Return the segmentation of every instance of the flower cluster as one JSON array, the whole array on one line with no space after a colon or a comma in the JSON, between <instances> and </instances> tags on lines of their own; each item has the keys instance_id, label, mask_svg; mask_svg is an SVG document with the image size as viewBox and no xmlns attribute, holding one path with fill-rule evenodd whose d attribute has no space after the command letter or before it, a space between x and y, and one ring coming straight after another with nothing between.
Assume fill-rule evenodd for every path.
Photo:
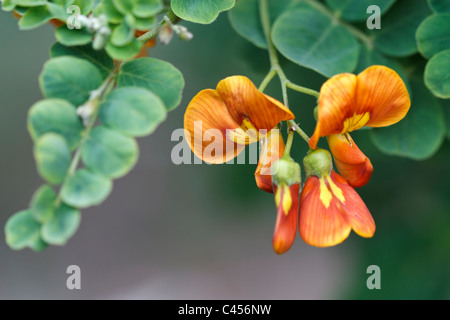
<instances>
[{"instance_id":1,"label":"flower cluster","mask_svg":"<svg viewBox=\"0 0 450 320\"><path fill-rule=\"evenodd\" d=\"M356 75L346 73L334 76L323 84L318 100L316 128L308 143L310 149L303 160L306 179L303 187L301 181L301 167L289 156L291 145L287 146L277 128L280 122L295 119L294 114L280 102L259 91L247 77L235 76L222 80L215 90L204 90L192 99L185 113L184 124L188 144L197 156L208 163L224 163L236 157L251 143L261 142L261 152L255 175L257 186L264 191L274 193L277 210L277 215L272 243L276 253L281 254L289 250L295 239L297 231L306 243L319 247L334 246L344 241L352 231L363 237L373 237L375 230L375 223L369 211L355 189L364 186L370 180L373 170L372 163L357 146L349 133L365 126L374 127L388 126L396 123L405 117L410 107L410 100L406 86L396 72L384 66L373 66ZM331 152L316 147L321 137L326 137ZM333 158L339 175L333 168ZM213 140L215 147L210 148Z\"/></svg>"}]
</instances>

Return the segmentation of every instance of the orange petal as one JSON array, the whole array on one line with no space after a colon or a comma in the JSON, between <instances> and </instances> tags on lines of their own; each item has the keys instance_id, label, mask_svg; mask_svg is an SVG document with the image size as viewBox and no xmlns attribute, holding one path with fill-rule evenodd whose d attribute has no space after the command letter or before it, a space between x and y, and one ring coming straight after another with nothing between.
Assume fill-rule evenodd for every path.
<instances>
[{"instance_id":1,"label":"orange petal","mask_svg":"<svg viewBox=\"0 0 450 320\"><path fill-rule=\"evenodd\" d=\"M185 113L184 126L190 137L186 137L191 148L198 157L209 163L223 163L237 156L243 149L245 145L259 141L280 121L294 119L292 112L282 104L276 100L259 92L248 78L241 76L233 76L220 81L216 90L207 89L202 91L192 99ZM200 131L204 134L194 134ZM210 147L213 140L214 146Z\"/></svg>"},{"instance_id":2,"label":"orange petal","mask_svg":"<svg viewBox=\"0 0 450 320\"><path fill-rule=\"evenodd\" d=\"M352 228L358 235L362 237L369 238L373 236L376 228L375 223L372 216L369 211L364 202L354 189L348 184L346 180L339 176L336 172L332 171L330 176L332 180L336 185L336 186L342 190L345 197L345 203L340 202L341 209L343 213L345 213L347 219Z\"/></svg>"},{"instance_id":3,"label":"orange petal","mask_svg":"<svg viewBox=\"0 0 450 320\"><path fill-rule=\"evenodd\" d=\"M271 166L274 162L278 160L283 154L285 146L283 138L278 129L273 129L267 137L261 140L261 147L262 149L257 168L255 172L255 178L258 188L269 193L273 193L272 181Z\"/></svg>"},{"instance_id":4,"label":"orange petal","mask_svg":"<svg viewBox=\"0 0 450 320\"><path fill-rule=\"evenodd\" d=\"M336 245L344 241L348 236L352 229L359 235L365 237L372 237L375 231L375 224L370 213L362 200L353 188L349 186L345 179L341 177L336 173L332 171L331 175L320 178L313 176L309 177L303 190L300 200L299 233L303 240L308 244L319 247L327 247Z\"/></svg>"},{"instance_id":5,"label":"orange petal","mask_svg":"<svg viewBox=\"0 0 450 320\"><path fill-rule=\"evenodd\" d=\"M357 82L357 77L352 74L345 73L334 76L327 81L321 87L318 104L318 121L314 133L309 142L310 148L315 149L319 138L328 135L341 133L344 127L344 123L345 119L353 117L355 106L354 107Z\"/></svg>"},{"instance_id":6,"label":"orange petal","mask_svg":"<svg viewBox=\"0 0 450 320\"><path fill-rule=\"evenodd\" d=\"M298 218L298 202L300 186L299 184L295 184L288 186L285 184L278 186L274 186L275 197L277 208L277 218L274 233L272 240L274 251L278 254L283 254L289 250L294 242L297 230Z\"/></svg>"},{"instance_id":7,"label":"orange petal","mask_svg":"<svg viewBox=\"0 0 450 320\"><path fill-rule=\"evenodd\" d=\"M327 138L330 150L333 155L336 166L341 176L353 187L363 187L370 179L373 172L373 167L370 161L360 150L348 133L346 134L329 135Z\"/></svg>"},{"instance_id":8,"label":"orange petal","mask_svg":"<svg viewBox=\"0 0 450 320\"><path fill-rule=\"evenodd\" d=\"M315 131L309 142L310 148L315 149L319 138L328 135L351 132L364 126L379 127L392 125L404 118L410 107L410 99L405 84L395 71L385 66L371 66L357 76L346 73L334 76L324 83L321 89L318 104L318 120Z\"/></svg>"},{"instance_id":9,"label":"orange petal","mask_svg":"<svg viewBox=\"0 0 450 320\"><path fill-rule=\"evenodd\" d=\"M321 184L318 177L310 176L306 182L300 200L299 232L302 239L307 243L313 246L320 247L326 247L333 246L345 240L351 232L351 228L336 202L331 200L327 209L321 199Z\"/></svg>"},{"instance_id":10,"label":"orange petal","mask_svg":"<svg viewBox=\"0 0 450 320\"><path fill-rule=\"evenodd\" d=\"M207 89L202 91L195 96L187 107L184 118L184 128L187 133L186 138L189 145L195 155L206 162L215 164L227 162L235 157L243 150L245 146L236 143L228 137L227 130L232 129L239 129L239 126L231 116L225 103L216 91L211 89ZM210 151L216 146L215 150Z\"/></svg>"},{"instance_id":11,"label":"orange petal","mask_svg":"<svg viewBox=\"0 0 450 320\"><path fill-rule=\"evenodd\" d=\"M379 127L388 126L396 123L404 118L409 110L411 103L407 89L401 77L393 70L384 66L371 66L358 75L358 86L356 94L356 114L363 114L366 112L370 112L370 118L366 125L373 127Z\"/></svg>"},{"instance_id":12,"label":"orange petal","mask_svg":"<svg viewBox=\"0 0 450 320\"><path fill-rule=\"evenodd\" d=\"M216 89L220 96L225 102L232 117L237 123L241 124L248 120L257 130L270 130L276 126L280 121L290 120L295 118L292 112L280 102L260 92L248 78L243 76L232 76L220 81Z\"/></svg>"}]
</instances>

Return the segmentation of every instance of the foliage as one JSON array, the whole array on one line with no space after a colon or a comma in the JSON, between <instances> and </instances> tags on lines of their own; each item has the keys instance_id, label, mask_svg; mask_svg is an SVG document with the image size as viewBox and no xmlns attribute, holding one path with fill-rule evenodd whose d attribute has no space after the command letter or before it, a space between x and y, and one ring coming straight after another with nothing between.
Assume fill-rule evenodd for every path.
<instances>
[{"instance_id":1,"label":"foliage","mask_svg":"<svg viewBox=\"0 0 450 320\"><path fill-rule=\"evenodd\" d=\"M80 209L101 204L111 192L114 180L126 175L138 161L139 152L136 138L150 135L180 103L184 82L182 73L167 61L144 57L147 44L166 26L182 36L185 31L176 24L182 20L203 24L212 23L221 12L229 10L229 20L237 33L261 49L267 48L257 0L171 0L52 0L3 0L2 9L19 17L18 26L23 30L35 29L49 22L55 25L55 37L57 41L50 51L50 58L43 67L39 80L44 99L35 103L30 109L27 122L29 133L34 142L34 154L38 172L45 182L34 194L28 209L14 214L5 226L7 244L14 249L30 248L39 252L49 245L63 245L74 235L81 221ZM398 126L371 130L372 141L383 153L421 160L433 156L438 150L444 138L450 136L448 101L450 97L450 40L450 2L446 0L382 0L366 1L344 0L270 0L271 38L280 54L300 67L311 69L327 77L344 72L356 73L373 64L387 65L397 71L406 83L413 102L411 111ZM365 10L369 4L377 4L381 10L381 29L367 30L365 22L370 15ZM66 24L75 14L69 6L79 6L82 18L81 29L68 29Z\"/></svg>"}]
</instances>

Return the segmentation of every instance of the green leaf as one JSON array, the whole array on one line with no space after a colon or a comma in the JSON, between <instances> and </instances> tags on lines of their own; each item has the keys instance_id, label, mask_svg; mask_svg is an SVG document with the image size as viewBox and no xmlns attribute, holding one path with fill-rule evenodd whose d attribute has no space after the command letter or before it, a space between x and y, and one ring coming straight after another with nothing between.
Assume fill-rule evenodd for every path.
<instances>
[{"instance_id":1,"label":"green leaf","mask_svg":"<svg viewBox=\"0 0 450 320\"><path fill-rule=\"evenodd\" d=\"M408 90L410 96L411 98L413 93L409 83L409 80L403 68L400 64L393 60L385 57L372 48L373 49L369 49L365 46L362 46L359 60L358 65L356 69L356 74L361 72L370 66L375 65L383 65L389 67L397 72L404 82Z\"/></svg>"},{"instance_id":2,"label":"green leaf","mask_svg":"<svg viewBox=\"0 0 450 320\"><path fill-rule=\"evenodd\" d=\"M341 17L345 20L355 22L359 22L367 20L371 16L367 12L367 8L372 5L377 5L380 9L382 15L394 4L395 0L336 0L326 0L326 4L332 8L336 13L337 15Z\"/></svg>"},{"instance_id":3,"label":"green leaf","mask_svg":"<svg viewBox=\"0 0 450 320\"><path fill-rule=\"evenodd\" d=\"M143 88L133 87L122 87L111 92L100 107L99 117L102 123L116 130L132 136L145 136L151 134L157 127L161 123L166 119L166 110L164 104L160 98L151 92Z\"/></svg>"},{"instance_id":4,"label":"green leaf","mask_svg":"<svg viewBox=\"0 0 450 320\"><path fill-rule=\"evenodd\" d=\"M91 42L93 37L91 33L86 30L88 29L69 29L66 25L62 25L56 29L55 35L57 40L62 44L66 46L78 46L87 44Z\"/></svg>"},{"instance_id":5,"label":"green leaf","mask_svg":"<svg viewBox=\"0 0 450 320\"><path fill-rule=\"evenodd\" d=\"M381 22L381 29L372 31L375 37L374 43L378 50L385 54L397 57L410 56L418 51L415 35L417 29L421 23L431 12L425 1L421 0L397 0L396 2L383 18Z\"/></svg>"},{"instance_id":6,"label":"green leaf","mask_svg":"<svg viewBox=\"0 0 450 320\"><path fill-rule=\"evenodd\" d=\"M450 98L450 50L446 50L441 52L436 55L428 62L426 67L424 76L426 85L433 93L436 96L443 99L447 99Z\"/></svg>"},{"instance_id":7,"label":"green leaf","mask_svg":"<svg viewBox=\"0 0 450 320\"><path fill-rule=\"evenodd\" d=\"M46 0L12 0L13 3L17 6L28 7L32 7L41 6L47 4L48 1Z\"/></svg>"},{"instance_id":8,"label":"green leaf","mask_svg":"<svg viewBox=\"0 0 450 320\"><path fill-rule=\"evenodd\" d=\"M63 245L74 235L80 224L81 218L80 212L76 209L66 205L63 202L55 211L53 217L43 225L41 231L42 239L46 242L53 245Z\"/></svg>"},{"instance_id":9,"label":"green leaf","mask_svg":"<svg viewBox=\"0 0 450 320\"><path fill-rule=\"evenodd\" d=\"M99 4L98 8L99 7L101 6L102 10L107 17L109 22L114 23L120 23L122 20L124 16L118 11L114 5L112 0L104 0Z\"/></svg>"},{"instance_id":10,"label":"green leaf","mask_svg":"<svg viewBox=\"0 0 450 320\"><path fill-rule=\"evenodd\" d=\"M184 87L184 81L182 73L169 63L164 61L152 58L141 58L123 64L119 72L117 82L118 87L124 87L135 86L145 88L151 91L160 97L164 103L167 110L172 110L178 106L181 101L182 91Z\"/></svg>"},{"instance_id":11,"label":"green leaf","mask_svg":"<svg viewBox=\"0 0 450 320\"><path fill-rule=\"evenodd\" d=\"M450 0L428 0L428 3L433 12L437 13L441 13L450 12Z\"/></svg>"},{"instance_id":12,"label":"green leaf","mask_svg":"<svg viewBox=\"0 0 450 320\"><path fill-rule=\"evenodd\" d=\"M14 8L14 12L22 16L24 15L29 8L30 7L25 7L17 6Z\"/></svg>"},{"instance_id":13,"label":"green leaf","mask_svg":"<svg viewBox=\"0 0 450 320\"><path fill-rule=\"evenodd\" d=\"M135 30L134 27L135 21L134 17L130 14L127 14L123 20L122 23L117 26L112 33L110 41L115 46L121 47L126 45L133 41L134 37Z\"/></svg>"},{"instance_id":14,"label":"green leaf","mask_svg":"<svg viewBox=\"0 0 450 320\"><path fill-rule=\"evenodd\" d=\"M243 1L238 1L233 9L228 14L231 25L238 34L258 47L265 49L267 45L260 18L259 5L259 0L247 0ZM269 0L269 12L272 23L285 11L297 1L295 0Z\"/></svg>"},{"instance_id":15,"label":"green leaf","mask_svg":"<svg viewBox=\"0 0 450 320\"><path fill-rule=\"evenodd\" d=\"M79 46L74 46L68 47L63 45L59 43L55 43L51 48L50 53L51 58L54 58L62 56L71 56L89 61L97 67L101 73L103 80L111 72L114 66L112 58L107 54L105 50L94 50L91 45Z\"/></svg>"},{"instance_id":16,"label":"green leaf","mask_svg":"<svg viewBox=\"0 0 450 320\"><path fill-rule=\"evenodd\" d=\"M134 25L137 30L146 31L150 29L156 25L156 21L155 17L141 18L139 18L135 17L135 25Z\"/></svg>"},{"instance_id":17,"label":"green leaf","mask_svg":"<svg viewBox=\"0 0 450 320\"><path fill-rule=\"evenodd\" d=\"M47 99L38 102L31 107L28 116L28 129L33 140L36 140L44 134L51 132L56 133L64 137L68 144L70 150L74 150L80 142L82 133L84 128L79 118L76 113L76 108L67 101L59 99Z\"/></svg>"},{"instance_id":18,"label":"green leaf","mask_svg":"<svg viewBox=\"0 0 450 320\"><path fill-rule=\"evenodd\" d=\"M53 18L57 19L63 22L66 22L67 20L71 15L66 11L66 7L61 5L58 5L54 3L50 3L49 1L46 6L48 10L51 14Z\"/></svg>"},{"instance_id":19,"label":"green leaf","mask_svg":"<svg viewBox=\"0 0 450 320\"><path fill-rule=\"evenodd\" d=\"M43 6L38 6L29 8L22 17L19 21L19 26L21 30L29 30L37 28L46 23L53 18L53 16L45 5Z\"/></svg>"},{"instance_id":20,"label":"green leaf","mask_svg":"<svg viewBox=\"0 0 450 320\"><path fill-rule=\"evenodd\" d=\"M114 179L124 176L133 168L137 161L139 152L137 143L134 139L119 132L102 126L98 126L93 130L84 144L83 144L81 153L84 164L90 169L106 177Z\"/></svg>"},{"instance_id":21,"label":"green leaf","mask_svg":"<svg viewBox=\"0 0 450 320\"><path fill-rule=\"evenodd\" d=\"M207 0L171 0L171 7L174 13L179 17L184 20L196 23L205 24L209 24L213 22L218 16L220 12L228 10L232 8L235 4L235 0L213 0L215 1Z\"/></svg>"},{"instance_id":22,"label":"green leaf","mask_svg":"<svg viewBox=\"0 0 450 320\"><path fill-rule=\"evenodd\" d=\"M279 51L286 57L297 64L316 71L328 77L345 72L353 72L357 65L359 53L359 44L351 33L344 27L332 21L330 17L312 7L305 6L294 10L290 10L278 18L274 25L272 33L273 42Z\"/></svg>"},{"instance_id":23,"label":"green leaf","mask_svg":"<svg viewBox=\"0 0 450 320\"><path fill-rule=\"evenodd\" d=\"M417 44L418 42L418 48L421 54L428 59L440 52L445 50L450 49L450 12L445 14L435 14L430 16L423 21L419 27L416 34Z\"/></svg>"},{"instance_id":24,"label":"green leaf","mask_svg":"<svg viewBox=\"0 0 450 320\"><path fill-rule=\"evenodd\" d=\"M56 192L48 185L43 185L35 192L32 198L30 205L30 211L37 222L44 223L48 221L53 217L55 209L55 202L57 198Z\"/></svg>"},{"instance_id":25,"label":"green leaf","mask_svg":"<svg viewBox=\"0 0 450 320\"><path fill-rule=\"evenodd\" d=\"M15 8L15 2L12 1L14 0L3 0L2 5L2 10L5 11L9 12L14 10Z\"/></svg>"},{"instance_id":26,"label":"green leaf","mask_svg":"<svg viewBox=\"0 0 450 320\"><path fill-rule=\"evenodd\" d=\"M71 206L79 208L85 208L102 203L110 193L112 189L112 181L109 179L101 175L85 169L80 169L66 180L61 189L61 197L64 202Z\"/></svg>"},{"instance_id":27,"label":"green leaf","mask_svg":"<svg viewBox=\"0 0 450 320\"><path fill-rule=\"evenodd\" d=\"M40 86L43 93L46 98L59 98L67 100L76 106L79 106L89 99L90 93L102 85L102 76L99 70L91 63L83 59L67 56L61 56L50 60L45 63L43 70L39 78Z\"/></svg>"},{"instance_id":28,"label":"green leaf","mask_svg":"<svg viewBox=\"0 0 450 320\"><path fill-rule=\"evenodd\" d=\"M47 245L42 241L40 233L41 224L36 221L29 210L25 210L17 213L10 217L7 222L5 226L6 242L10 248L16 250L20 250L29 247L36 251L40 251L44 249Z\"/></svg>"},{"instance_id":29,"label":"green leaf","mask_svg":"<svg viewBox=\"0 0 450 320\"><path fill-rule=\"evenodd\" d=\"M411 107L405 118L398 123L392 126L384 128L375 128L371 130L373 142L382 151L387 154L401 156L417 160L423 160L428 158L435 154L439 148L443 140L445 133L445 124L441 106L436 98L434 98L424 86L422 82L417 79L411 79L411 84L414 94Z\"/></svg>"},{"instance_id":30,"label":"green leaf","mask_svg":"<svg viewBox=\"0 0 450 320\"><path fill-rule=\"evenodd\" d=\"M87 15L91 12L94 7L94 0L74 0L72 4L77 6L80 7L82 16L83 15Z\"/></svg>"},{"instance_id":31,"label":"green leaf","mask_svg":"<svg viewBox=\"0 0 450 320\"><path fill-rule=\"evenodd\" d=\"M54 133L46 133L39 138L36 142L34 150L34 154L36 161L38 171L42 178L52 184L59 184L63 182L71 163L71 154L67 143L63 137Z\"/></svg>"},{"instance_id":32,"label":"green leaf","mask_svg":"<svg viewBox=\"0 0 450 320\"><path fill-rule=\"evenodd\" d=\"M111 38L108 42L106 46L106 51L113 59L124 61L133 59L133 58L139 54L140 50L142 47L142 43L138 40L135 37L130 43L124 46L116 46L111 42Z\"/></svg>"},{"instance_id":33,"label":"green leaf","mask_svg":"<svg viewBox=\"0 0 450 320\"><path fill-rule=\"evenodd\" d=\"M134 3L132 10L133 15L138 18L148 18L153 16L160 12L163 7L161 0L135 0Z\"/></svg>"},{"instance_id":34,"label":"green leaf","mask_svg":"<svg viewBox=\"0 0 450 320\"><path fill-rule=\"evenodd\" d=\"M112 0L112 2L117 10L124 15L131 12L133 8L133 3L134 1L115 0L114 0Z\"/></svg>"}]
</instances>

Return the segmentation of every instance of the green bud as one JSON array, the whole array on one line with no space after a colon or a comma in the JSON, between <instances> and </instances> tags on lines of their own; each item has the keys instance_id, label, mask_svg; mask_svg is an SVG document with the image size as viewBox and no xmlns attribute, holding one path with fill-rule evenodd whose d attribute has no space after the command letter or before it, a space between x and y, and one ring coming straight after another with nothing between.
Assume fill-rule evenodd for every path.
<instances>
[{"instance_id":1,"label":"green bud","mask_svg":"<svg viewBox=\"0 0 450 320\"><path fill-rule=\"evenodd\" d=\"M272 183L278 186L282 183L286 183L288 185L297 184L301 184L301 169L300 165L291 158L285 158L283 157L278 160L272 164L271 168L272 174Z\"/></svg>"},{"instance_id":2,"label":"green bud","mask_svg":"<svg viewBox=\"0 0 450 320\"><path fill-rule=\"evenodd\" d=\"M318 115L319 109L318 111L319 107L317 107L319 106L315 107L313 114L314 112L314 117L317 123L318 120Z\"/></svg>"},{"instance_id":3,"label":"green bud","mask_svg":"<svg viewBox=\"0 0 450 320\"><path fill-rule=\"evenodd\" d=\"M316 149L314 150L310 150L307 155L303 160L305 171L307 177L314 175L314 176L321 177L325 173L330 174L333 167L332 164L332 157L330 152L326 150L322 149Z\"/></svg>"},{"instance_id":4,"label":"green bud","mask_svg":"<svg viewBox=\"0 0 450 320\"><path fill-rule=\"evenodd\" d=\"M109 36L105 34L101 33L96 33L95 37L94 35L93 45L93 49L96 50L102 50L106 46Z\"/></svg>"}]
</instances>

